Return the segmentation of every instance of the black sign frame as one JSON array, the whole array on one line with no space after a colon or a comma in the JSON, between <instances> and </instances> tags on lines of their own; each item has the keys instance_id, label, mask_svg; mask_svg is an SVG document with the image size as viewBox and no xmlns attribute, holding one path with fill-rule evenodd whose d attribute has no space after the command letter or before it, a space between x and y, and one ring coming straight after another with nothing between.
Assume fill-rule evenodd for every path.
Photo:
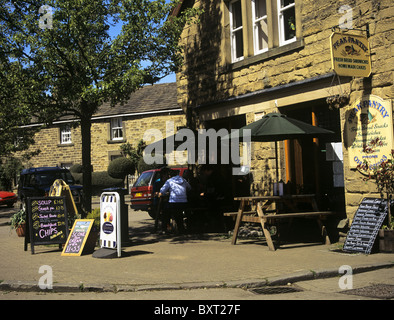
<instances>
[{"instance_id":1,"label":"black sign frame","mask_svg":"<svg viewBox=\"0 0 394 320\"><path fill-rule=\"evenodd\" d=\"M367 254L370 254L373 248L378 233L388 213L388 200L381 198L372 198L366 197L361 202L354 216L353 221L349 230L343 247L343 251L348 252L355 252ZM393 199L390 204L393 205Z\"/></svg>"},{"instance_id":2,"label":"black sign frame","mask_svg":"<svg viewBox=\"0 0 394 320\"><path fill-rule=\"evenodd\" d=\"M24 250L27 251L27 244L30 243L31 247L31 253L34 254L34 246L39 245L43 245L58 244L61 251L62 245L66 243L69 233L68 220L68 216L66 204L66 197L32 197L27 199L27 224L26 229ZM49 227L48 233L49 237L45 234L45 239L41 241L39 238L39 234L41 230L45 230L41 227L43 223L47 223L46 227ZM60 227L60 232L54 227ZM40 218L40 214L42 214L43 218ZM56 234L60 234L60 237ZM53 234L52 232L56 230Z\"/></svg>"}]
</instances>

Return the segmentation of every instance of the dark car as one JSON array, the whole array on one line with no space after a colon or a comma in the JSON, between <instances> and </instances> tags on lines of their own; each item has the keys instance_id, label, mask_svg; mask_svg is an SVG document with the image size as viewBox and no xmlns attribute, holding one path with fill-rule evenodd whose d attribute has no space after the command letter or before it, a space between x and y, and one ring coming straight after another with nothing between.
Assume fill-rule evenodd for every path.
<instances>
[{"instance_id":1,"label":"dark car","mask_svg":"<svg viewBox=\"0 0 394 320\"><path fill-rule=\"evenodd\" d=\"M160 169L153 169L145 171L139 176L137 180L132 187L130 192L131 198L131 209L138 210L147 211L152 218L156 217L153 211L152 213L153 197L153 185L155 181L159 178ZM178 175L184 176L187 172L188 168L186 167L177 167L175 168L169 168L169 169L177 171Z\"/></svg>"},{"instance_id":2,"label":"dark car","mask_svg":"<svg viewBox=\"0 0 394 320\"><path fill-rule=\"evenodd\" d=\"M31 168L22 170L18 187L18 196L23 206L27 197L36 197L47 196L50 188L55 180L62 179L69 187L73 196L75 204L77 205L81 203L82 189L82 185L76 185L75 181L71 173L68 169L57 167L40 167L36 168Z\"/></svg>"},{"instance_id":3,"label":"dark car","mask_svg":"<svg viewBox=\"0 0 394 320\"><path fill-rule=\"evenodd\" d=\"M0 191L0 205L5 205L8 207L13 207L14 205L17 201L17 197L15 193L11 192L4 191Z\"/></svg>"}]
</instances>

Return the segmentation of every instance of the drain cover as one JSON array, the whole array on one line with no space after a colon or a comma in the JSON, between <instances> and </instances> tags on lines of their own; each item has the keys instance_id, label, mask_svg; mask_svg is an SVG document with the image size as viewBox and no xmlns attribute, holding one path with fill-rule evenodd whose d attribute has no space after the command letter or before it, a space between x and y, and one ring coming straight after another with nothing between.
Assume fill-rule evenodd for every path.
<instances>
[{"instance_id":1,"label":"drain cover","mask_svg":"<svg viewBox=\"0 0 394 320\"><path fill-rule=\"evenodd\" d=\"M394 285L381 284L377 284L375 285L369 286L361 288L343 291L341 293L353 295L357 295L367 297L381 299L393 299L394 297Z\"/></svg>"},{"instance_id":2,"label":"drain cover","mask_svg":"<svg viewBox=\"0 0 394 320\"><path fill-rule=\"evenodd\" d=\"M302 291L302 289L290 286L267 286L263 287L250 289L251 292L258 294L270 295L274 294L278 294L291 293L298 292Z\"/></svg>"}]
</instances>

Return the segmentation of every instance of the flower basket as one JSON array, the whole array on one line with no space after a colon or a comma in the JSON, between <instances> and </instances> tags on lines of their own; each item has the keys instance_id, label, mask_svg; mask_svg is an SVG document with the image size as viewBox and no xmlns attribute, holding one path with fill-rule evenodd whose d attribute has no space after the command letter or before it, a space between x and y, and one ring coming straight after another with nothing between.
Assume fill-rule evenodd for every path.
<instances>
[{"instance_id":1,"label":"flower basket","mask_svg":"<svg viewBox=\"0 0 394 320\"><path fill-rule=\"evenodd\" d=\"M20 224L17 228L16 226L16 232L18 236L19 237L23 237L25 236L26 228L26 223L24 223Z\"/></svg>"},{"instance_id":2,"label":"flower basket","mask_svg":"<svg viewBox=\"0 0 394 320\"><path fill-rule=\"evenodd\" d=\"M328 97L327 96L326 102L328 105L330 110L339 109L349 104L350 98L348 94L342 94L340 95L335 95Z\"/></svg>"},{"instance_id":3,"label":"flower basket","mask_svg":"<svg viewBox=\"0 0 394 320\"><path fill-rule=\"evenodd\" d=\"M381 229L378 234L379 238L379 250L380 252L389 253L394 253L394 230L385 230Z\"/></svg>"}]
</instances>

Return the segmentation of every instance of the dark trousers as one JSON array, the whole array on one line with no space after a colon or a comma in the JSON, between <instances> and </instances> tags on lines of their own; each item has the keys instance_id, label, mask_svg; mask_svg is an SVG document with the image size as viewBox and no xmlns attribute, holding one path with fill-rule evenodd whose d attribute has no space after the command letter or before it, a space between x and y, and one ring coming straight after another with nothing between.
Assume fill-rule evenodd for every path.
<instances>
[{"instance_id":1,"label":"dark trousers","mask_svg":"<svg viewBox=\"0 0 394 320\"><path fill-rule=\"evenodd\" d=\"M173 203L169 202L167 205L167 211L167 219L172 218L175 220L177 227L177 231L180 233L184 233L185 231L183 220L183 213L186 209L187 207L187 203Z\"/></svg>"}]
</instances>

